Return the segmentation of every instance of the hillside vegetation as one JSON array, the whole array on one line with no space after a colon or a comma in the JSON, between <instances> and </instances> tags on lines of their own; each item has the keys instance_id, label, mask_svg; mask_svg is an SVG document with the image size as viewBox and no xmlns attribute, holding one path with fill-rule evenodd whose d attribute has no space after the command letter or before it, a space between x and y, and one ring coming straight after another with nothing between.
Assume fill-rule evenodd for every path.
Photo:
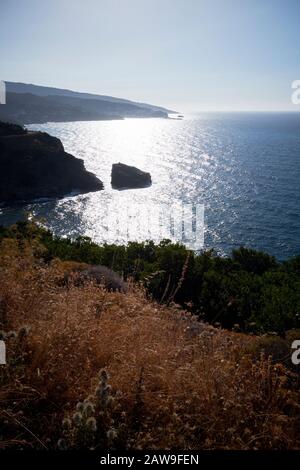
<instances>
[{"instance_id":1,"label":"hillside vegetation","mask_svg":"<svg viewBox=\"0 0 300 470\"><path fill-rule=\"evenodd\" d=\"M200 321L198 316L174 302L187 281L189 265L198 270L206 263L213 271L220 264L223 270L226 262L207 254L198 259L181 247L165 243L156 248L150 243L142 245L131 244L127 247L98 247L87 240L57 240L49 233L32 224L20 224L1 231L0 252L0 308L1 334L7 345L7 366L0 366L1 395L0 402L1 448L40 448L152 449L295 449L300 447L299 436L300 413L298 369L293 370L289 358L268 356L269 341L274 345L274 336L257 336L222 329ZM78 261L89 263L101 262L137 279L145 278L151 294L141 285L130 280L128 293L109 292L93 282L77 283L70 275L65 283L65 272L78 265ZM264 279L266 268L273 270L270 275L297 278L296 267L291 261L279 267L272 258L260 256L258 279ZM154 265L159 268L167 279L174 274L167 289L153 269ZM219 299L219 286L217 281L209 298ZM157 297L165 296L161 303L154 299L155 284ZM287 347L287 339L275 338ZM240 271L241 282L248 271ZM223 308L219 300L214 308ZM164 260L171 264L162 269ZM243 263L235 259L229 263Z\"/></svg>"},{"instance_id":2,"label":"hillside vegetation","mask_svg":"<svg viewBox=\"0 0 300 470\"><path fill-rule=\"evenodd\" d=\"M182 245L165 240L156 246L152 241L141 243L130 242L126 245L106 245L99 246L86 237L79 237L75 240L55 237L52 233L34 224L22 222L10 228L0 228L0 237L34 240L42 244L44 248L42 258L47 263L56 258L66 261L73 261L91 264L101 264L136 282L141 282L153 299L159 302L168 304L173 301L179 304L200 318L212 324L219 324L226 328L234 328L244 332L263 333L275 332L285 337L285 332L291 329L300 327L300 255L280 263L273 257L265 253L245 248L234 250L231 257L223 258L217 255L211 250L198 255L188 250Z\"/></svg>"}]
</instances>

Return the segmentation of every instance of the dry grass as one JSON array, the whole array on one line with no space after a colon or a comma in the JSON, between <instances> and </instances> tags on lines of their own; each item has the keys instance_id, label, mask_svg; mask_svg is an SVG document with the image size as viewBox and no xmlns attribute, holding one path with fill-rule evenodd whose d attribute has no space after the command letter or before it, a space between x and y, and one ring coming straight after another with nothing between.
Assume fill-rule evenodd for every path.
<instances>
[{"instance_id":1,"label":"dry grass","mask_svg":"<svg viewBox=\"0 0 300 470\"><path fill-rule=\"evenodd\" d=\"M47 267L36 260L36 254L43 248L5 240L0 250L0 320L5 331L14 330L20 333L7 339L9 366L1 366L1 383L0 406L2 434L1 447L55 448L62 433L61 420L73 412L77 403L94 391L99 370L104 368L109 372L115 403L108 418L120 435L119 446L138 449L299 449L299 415L298 392L293 385L293 374L264 357L254 361L247 351L251 342L255 343L257 338L229 332L202 324L174 304L167 307L150 302L143 291L132 286L128 294L110 293L91 283L77 287L73 285L63 286L58 282L66 268L58 261ZM31 328L28 335L19 332L25 325Z\"/></svg>"}]
</instances>

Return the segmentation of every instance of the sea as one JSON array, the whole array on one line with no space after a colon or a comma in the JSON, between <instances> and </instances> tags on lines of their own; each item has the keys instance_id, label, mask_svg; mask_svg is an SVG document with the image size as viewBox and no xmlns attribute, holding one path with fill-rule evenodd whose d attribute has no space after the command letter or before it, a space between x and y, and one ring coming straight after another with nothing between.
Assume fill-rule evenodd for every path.
<instances>
[{"instance_id":1,"label":"sea","mask_svg":"<svg viewBox=\"0 0 300 470\"><path fill-rule=\"evenodd\" d=\"M166 239L185 244L196 251L214 249L219 255L228 256L233 249L243 246L267 252L281 260L300 254L300 112L288 113L202 113L185 116L181 119L131 119L104 121L31 124L28 129L46 132L61 139L66 151L78 158L83 158L86 169L96 174L104 182L104 190L85 194L72 193L61 199L46 199L0 207L0 225L9 225L26 217L32 217L59 236L75 238L79 236L89 237L97 243L127 243L131 241L153 240L158 243ZM151 174L152 186L140 189L115 190L111 186L111 164L119 162L134 166Z\"/></svg>"}]
</instances>

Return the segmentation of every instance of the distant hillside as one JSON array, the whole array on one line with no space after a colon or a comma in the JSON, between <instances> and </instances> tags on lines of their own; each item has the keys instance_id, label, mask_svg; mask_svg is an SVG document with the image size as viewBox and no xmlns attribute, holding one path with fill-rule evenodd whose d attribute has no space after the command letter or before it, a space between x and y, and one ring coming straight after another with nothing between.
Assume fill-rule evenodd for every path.
<instances>
[{"instance_id":1,"label":"distant hillside","mask_svg":"<svg viewBox=\"0 0 300 470\"><path fill-rule=\"evenodd\" d=\"M22 124L53 122L60 122L84 120L99 120L122 119L128 117L158 117L167 118L172 111L161 107L108 96L76 92L69 90L20 83L6 82L7 96L6 105L0 107L0 120L14 122Z\"/></svg>"}]
</instances>

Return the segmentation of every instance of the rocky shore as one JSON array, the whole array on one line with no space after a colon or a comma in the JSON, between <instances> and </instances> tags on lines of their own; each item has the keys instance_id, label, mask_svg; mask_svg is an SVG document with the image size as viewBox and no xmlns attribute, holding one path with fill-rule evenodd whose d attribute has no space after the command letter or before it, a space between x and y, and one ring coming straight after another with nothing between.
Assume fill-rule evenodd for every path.
<instances>
[{"instance_id":1,"label":"rocky shore","mask_svg":"<svg viewBox=\"0 0 300 470\"><path fill-rule=\"evenodd\" d=\"M92 173L85 169L83 161L64 151L63 145L59 139L42 132L30 132L17 125L0 122L0 202L4 203L25 200L31 200L37 198L62 197L70 193L84 193L96 191L103 189L103 183Z\"/></svg>"}]
</instances>

